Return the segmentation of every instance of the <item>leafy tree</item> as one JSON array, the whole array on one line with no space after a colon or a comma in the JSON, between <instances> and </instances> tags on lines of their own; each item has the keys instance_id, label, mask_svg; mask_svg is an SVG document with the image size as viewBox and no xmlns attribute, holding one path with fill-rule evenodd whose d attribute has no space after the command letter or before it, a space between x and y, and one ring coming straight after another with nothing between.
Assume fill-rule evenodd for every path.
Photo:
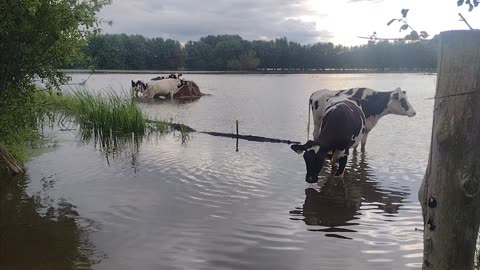
<instances>
[{"instance_id":1,"label":"leafy tree","mask_svg":"<svg viewBox=\"0 0 480 270\"><path fill-rule=\"evenodd\" d=\"M45 112L34 96L35 88L33 84L35 79L43 79L53 86L57 86L65 80L65 76L58 69L74 63L82 62L84 45L87 37L98 32L102 21L96 18L95 14L111 0L58 0L54 1L34 0L1 0L0 6L0 144L6 146L17 159L21 159L24 154L25 145L38 139L37 127L42 124L37 120L42 120Z\"/></svg>"},{"instance_id":2,"label":"leafy tree","mask_svg":"<svg viewBox=\"0 0 480 270\"><path fill-rule=\"evenodd\" d=\"M186 44L185 48L187 56L186 65L188 68L196 70L213 70L213 65L211 64L211 60L213 57L213 46L202 41L198 41L194 42L190 41Z\"/></svg>"},{"instance_id":3,"label":"leafy tree","mask_svg":"<svg viewBox=\"0 0 480 270\"><path fill-rule=\"evenodd\" d=\"M399 42L395 43L381 42L368 45L349 47L321 42L309 45L304 45L282 38L269 41L258 40L254 41L247 41L236 35L203 36L199 41L189 41L183 46L177 41L159 38L149 39L138 36L130 36L118 35L99 35L91 38L85 51L97 68L106 69L149 69L158 70L186 68L193 70L242 70L271 69L294 69L298 70L315 69L353 69L357 68L366 69L411 69L418 68L427 69L434 68L436 64L436 55L435 38L431 41L424 40L412 43Z\"/></svg>"},{"instance_id":4,"label":"leafy tree","mask_svg":"<svg viewBox=\"0 0 480 270\"><path fill-rule=\"evenodd\" d=\"M40 0L1 0L0 5L0 51L0 90L19 91L24 86L30 84L36 76L46 79L53 85L57 85L65 78L57 69L82 57L82 47L85 43L86 37L93 33L98 32L102 21L97 19L94 15L111 0L86 0L82 1L70 0L45 1ZM15 86L15 90L10 87Z\"/></svg>"},{"instance_id":5,"label":"leafy tree","mask_svg":"<svg viewBox=\"0 0 480 270\"><path fill-rule=\"evenodd\" d=\"M457 0L457 5L460 6L464 5L464 4L469 6L469 11L471 11L480 4L480 0Z\"/></svg>"},{"instance_id":6,"label":"leafy tree","mask_svg":"<svg viewBox=\"0 0 480 270\"><path fill-rule=\"evenodd\" d=\"M133 35L126 38L124 47L125 51L126 59L125 58L126 63L126 67L137 70L142 69L147 69L146 63L148 53L147 48L147 43L146 38L140 35Z\"/></svg>"}]
</instances>

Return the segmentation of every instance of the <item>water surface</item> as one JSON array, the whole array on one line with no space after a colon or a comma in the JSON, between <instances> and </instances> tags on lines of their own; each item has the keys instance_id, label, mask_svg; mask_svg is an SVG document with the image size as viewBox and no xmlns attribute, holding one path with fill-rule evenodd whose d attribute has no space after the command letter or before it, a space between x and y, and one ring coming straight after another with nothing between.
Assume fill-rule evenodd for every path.
<instances>
[{"instance_id":1,"label":"water surface","mask_svg":"<svg viewBox=\"0 0 480 270\"><path fill-rule=\"evenodd\" d=\"M74 231L81 231L83 241L65 240L82 252L80 256L69 256L64 265L75 265L83 261L82 267L96 269L391 269L421 268L422 234L414 229L422 227L421 210L416 196L427 162L431 126L433 101L425 99L434 95L435 76L419 74L323 74L319 75L184 75L186 79L194 80L208 96L192 102L146 102L139 105L152 118L171 118L199 130L226 132L234 132L235 120L239 120L240 133L302 141L306 141L307 101L312 91L324 88L337 89L363 86L386 91L400 87L405 90L417 113L416 117L385 116L370 134L366 152L351 155L343 180L331 178L324 171L318 184L304 183L305 166L302 157L291 151L289 145L239 141L239 152L235 152L235 140L194 133L186 145L175 135L147 137L138 145L126 145L121 152L108 159L92 144L82 143L74 131L58 132L57 148L28 162L29 176L21 192L28 197L35 194L40 198L47 198L54 207L64 201L74 207L76 215L72 217ZM131 79L149 79L153 75L97 74L87 80L87 88L97 92L108 86L117 91L127 90ZM19 250L17 256L42 256L34 251ZM38 204L34 215L45 216L44 206ZM53 241L39 244L47 249L59 245ZM80 81L89 75L72 75L74 81ZM45 190L42 179L48 179L50 186ZM12 232L18 233L20 226L10 226ZM1 204L10 202L2 193ZM7 211L12 215L13 205ZM2 237L2 246L7 245Z\"/></svg>"}]
</instances>

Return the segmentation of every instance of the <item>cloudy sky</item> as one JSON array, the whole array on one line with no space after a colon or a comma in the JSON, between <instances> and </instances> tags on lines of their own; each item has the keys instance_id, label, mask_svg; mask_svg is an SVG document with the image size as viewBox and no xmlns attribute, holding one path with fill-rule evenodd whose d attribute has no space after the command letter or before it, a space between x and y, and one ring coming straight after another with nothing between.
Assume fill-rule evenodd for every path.
<instances>
[{"instance_id":1,"label":"cloudy sky","mask_svg":"<svg viewBox=\"0 0 480 270\"><path fill-rule=\"evenodd\" d=\"M139 34L149 37L157 37L170 38L185 42L189 40L197 40L203 36L211 34L237 34L248 40L263 39L271 39L284 36L291 40L305 44L328 40L336 44L351 45L365 44L367 40L358 38L358 36L367 36L376 31L378 37L397 38L406 35L405 31L399 32L400 24L397 22L387 27L387 22L391 19L401 17L400 11L403 7L410 9L407 19L410 25L418 31L427 31L431 36L442 31L454 29L467 29L466 25L458 19L460 11L474 28L480 28L480 7L469 13L467 6L457 7L456 0L336 0L208 0L113 0L112 4L106 7L100 12L99 17L113 21L113 26L103 26L104 33L116 33Z\"/></svg>"}]
</instances>

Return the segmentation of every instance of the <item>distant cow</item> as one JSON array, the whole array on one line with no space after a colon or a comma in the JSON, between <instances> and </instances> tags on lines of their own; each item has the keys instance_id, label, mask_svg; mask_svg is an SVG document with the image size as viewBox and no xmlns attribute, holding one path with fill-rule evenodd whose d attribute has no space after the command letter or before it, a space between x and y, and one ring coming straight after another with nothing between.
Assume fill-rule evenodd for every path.
<instances>
[{"instance_id":1,"label":"distant cow","mask_svg":"<svg viewBox=\"0 0 480 270\"><path fill-rule=\"evenodd\" d=\"M144 98L155 98L159 96L168 96L173 100L173 95L179 91L182 88L187 85L187 82L183 80L169 78L171 79L166 79L160 80L150 81L146 83L140 80L136 82L132 81L131 84L137 98L140 92Z\"/></svg>"},{"instance_id":2,"label":"distant cow","mask_svg":"<svg viewBox=\"0 0 480 270\"><path fill-rule=\"evenodd\" d=\"M374 128L380 118L388 114L403 115L411 117L415 116L417 114L409 102L405 92L398 88L396 90L388 92L381 92L366 88L353 88L346 90L339 90L335 91L327 90L319 90L313 93L312 94L309 100L308 131L310 127L310 110L312 111L314 124L313 138L315 139L318 135L320 130L320 125L327 104L326 100L333 97L346 96L350 96L361 100L361 107L366 118L366 126L365 135L361 143L361 150L364 151L369 132Z\"/></svg>"},{"instance_id":3,"label":"distant cow","mask_svg":"<svg viewBox=\"0 0 480 270\"><path fill-rule=\"evenodd\" d=\"M162 80L166 78L163 76L157 76L157 77L150 79L153 81Z\"/></svg>"},{"instance_id":4,"label":"distant cow","mask_svg":"<svg viewBox=\"0 0 480 270\"><path fill-rule=\"evenodd\" d=\"M307 183L314 183L318 181L318 176L327 157L331 159L332 169L333 174L335 166L338 159L339 167L334 176L343 177L344 171L347 161L350 148L356 147L363 138L365 131L365 116L361 108L361 100L351 97L342 97L335 97L325 100L326 108L322 118L320 132L314 141L309 140L304 144L291 145L291 149L300 154L303 153L307 171L305 179Z\"/></svg>"}]
</instances>

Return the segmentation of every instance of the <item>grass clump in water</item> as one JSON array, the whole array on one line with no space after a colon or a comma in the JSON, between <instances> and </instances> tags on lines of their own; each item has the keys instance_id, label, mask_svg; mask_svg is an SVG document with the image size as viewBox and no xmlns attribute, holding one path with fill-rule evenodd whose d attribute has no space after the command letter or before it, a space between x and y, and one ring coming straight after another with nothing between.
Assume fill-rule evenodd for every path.
<instances>
[{"instance_id":1,"label":"grass clump in water","mask_svg":"<svg viewBox=\"0 0 480 270\"><path fill-rule=\"evenodd\" d=\"M109 92L105 95L95 94L90 93L85 90L77 90L63 95L43 94L47 100L52 109L59 112L65 117L71 117L75 119L83 133L92 135L98 138L131 136L132 134L136 136L144 136L146 128L146 119L144 114L131 98L124 98L113 92Z\"/></svg>"},{"instance_id":2,"label":"grass clump in water","mask_svg":"<svg viewBox=\"0 0 480 270\"><path fill-rule=\"evenodd\" d=\"M93 138L96 143L100 143L102 149L109 151L114 151L120 146L120 142L125 139L130 140L140 141L144 135L157 134L163 135L171 133L177 129L180 133L182 143L186 143L189 138L188 131L184 128L173 128L177 125L170 121L149 120L137 105L134 98L127 95L120 95L110 90L105 94L94 94L84 89L80 89L72 92L61 95L54 94L44 91L38 93L38 98L45 101L44 103L53 111L60 112L63 118L73 119L79 126L83 140L88 141Z\"/></svg>"}]
</instances>

